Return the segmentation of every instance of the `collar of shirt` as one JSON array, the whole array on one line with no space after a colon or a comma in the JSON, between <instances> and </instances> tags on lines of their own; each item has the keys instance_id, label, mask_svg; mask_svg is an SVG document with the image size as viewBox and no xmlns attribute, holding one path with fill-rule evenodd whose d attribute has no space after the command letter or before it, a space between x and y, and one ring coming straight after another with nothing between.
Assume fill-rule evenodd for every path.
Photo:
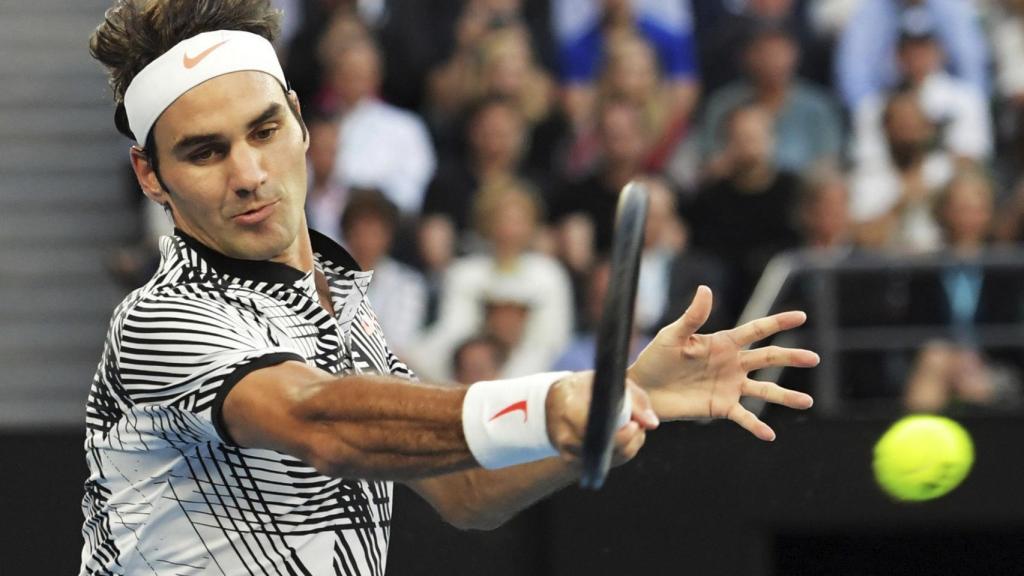
<instances>
[{"instance_id":1,"label":"collar of shirt","mask_svg":"<svg viewBox=\"0 0 1024 576\"><path fill-rule=\"evenodd\" d=\"M242 285L261 292L275 292L281 289L289 289L302 293L315 300L318 294L312 272L307 273L287 265L274 262L238 259L227 256L209 247L176 228L173 237L165 237L168 243L160 243L164 261L182 260L187 268L201 276L206 276L224 283ZM347 251L325 235L310 229L309 232L316 268L322 272L327 280L339 319L344 321L354 314L359 302L365 296L373 271L361 271L357 262Z\"/></svg>"}]
</instances>

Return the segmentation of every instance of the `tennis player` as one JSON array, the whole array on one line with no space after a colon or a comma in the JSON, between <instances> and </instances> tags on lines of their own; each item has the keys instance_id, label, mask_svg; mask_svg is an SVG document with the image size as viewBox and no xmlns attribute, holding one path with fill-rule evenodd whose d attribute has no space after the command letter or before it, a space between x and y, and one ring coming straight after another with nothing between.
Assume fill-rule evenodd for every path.
<instances>
[{"instance_id":1,"label":"tennis player","mask_svg":"<svg viewBox=\"0 0 1024 576\"><path fill-rule=\"evenodd\" d=\"M343 249L307 227L303 211L308 140L295 93L290 91L271 43L279 19L266 0L117 0L90 40L91 53L110 70L118 129L132 140L131 161L143 192L171 213L176 233L161 239L162 263L152 279L116 308L88 401L86 453L90 474L85 486L81 574L382 574L385 568L393 481L406 482L456 527L490 528L576 479L591 380L589 373L550 373L456 388L420 384L387 347L365 293L373 273L361 270ZM615 439L615 463L631 460L660 421L694 418L729 418L761 439L772 440L775 432L737 402L745 394L801 410L812 405L810 396L748 379L747 372L766 366L813 366L818 358L810 351L770 347L744 351L743 346L805 321L802 312L784 313L713 335L695 335L710 311L711 292L703 287L680 319L660 333L630 369L630 392Z\"/></svg>"}]
</instances>

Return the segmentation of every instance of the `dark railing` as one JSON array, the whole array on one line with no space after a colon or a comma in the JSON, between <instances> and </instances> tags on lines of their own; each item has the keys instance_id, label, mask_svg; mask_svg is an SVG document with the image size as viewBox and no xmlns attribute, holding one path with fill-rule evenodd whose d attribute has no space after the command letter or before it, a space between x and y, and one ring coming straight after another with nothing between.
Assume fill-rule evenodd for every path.
<instances>
[{"instance_id":1,"label":"dark railing","mask_svg":"<svg viewBox=\"0 0 1024 576\"><path fill-rule=\"evenodd\" d=\"M824 415L835 414L842 409L844 402L840 389L844 352L898 351L913 350L934 339L956 339L955 327L950 323L900 323L898 319L886 318L879 322L844 326L840 319L840 309L845 305L840 294L844 276L855 274L861 278L873 276L923 274L968 268L987 274L995 272L1021 273L1019 278L1002 282L1012 287L1024 299L1024 249L999 248L989 250L969 259L958 258L948 254L901 256L872 253L801 251L784 253L774 258L766 268L740 318L740 323L777 311L784 305L799 301L812 320L802 335L785 334L776 339L776 345L808 345L822 356L824 362L810 374L816 398L816 411ZM1001 348L1024 348L1024 318L1018 313L997 321L990 320L971 324L971 343L980 349ZM781 369L761 376L777 380L781 375ZM759 402L751 402L748 407L760 408ZM869 298L868 294L857 294L858 298Z\"/></svg>"}]
</instances>

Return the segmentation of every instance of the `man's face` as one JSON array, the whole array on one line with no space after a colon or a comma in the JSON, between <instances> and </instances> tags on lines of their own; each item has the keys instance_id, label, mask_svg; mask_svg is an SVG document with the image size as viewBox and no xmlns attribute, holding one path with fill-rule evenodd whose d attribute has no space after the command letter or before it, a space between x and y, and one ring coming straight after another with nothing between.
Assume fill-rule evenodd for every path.
<instances>
[{"instance_id":1,"label":"man's face","mask_svg":"<svg viewBox=\"0 0 1024 576\"><path fill-rule=\"evenodd\" d=\"M485 161L512 164L518 159L523 143L523 122L516 112L507 106L503 105L493 105L480 111L471 127L469 137L476 157Z\"/></svg>"},{"instance_id":2,"label":"man's face","mask_svg":"<svg viewBox=\"0 0 1024 576\"><path fill-rule=\"evenodd\" d=\"M940 70L943 66L944 56L941 48L935 39L929 37L920 39L904 40L901 44L899 51L899 64L904 77L913 84L918 84L932 74Z\"/></svg>"},{"instance_id":3,"label":"man's face","mask_svg":"<svg viewBox=\"0 0 1024 576\"><path fill-rule=\"evenodd\" d=\"M729 125L728 144L733 153L737 171L742 172L752 169L770 161L774 154L773 120L769 113L759 108L752 107L736 112Z\"/></svg>"},{"instance_id":4,"label":"man's face","mask_svg":"<svg viewBox=\"0 0 1024 576\"><path fill-rule=\"evenodd\" d=\"M349 48L337 56L331 77L331 85L346 106L352 106L364 99L375 95L379 87L381 79L379 57L370 45L357 44Z\"/></svg>"},{"instance_id":5,"label":"man's face","mask_svg":"<svg viewBox=\"0 0 1024 576\"><path fill-rule=\"evenodd\" d=\"M766 36L752 43L748 49L747 62L749 72L754 81L760 85L766 85L775 86L787 84L792 80L797 62L797 47L791 39L780 34Z\"/></svg>"},{"instance_id":6,"label":"man's face","mask_svg":"<svg viewBox=\"0 0 1024 576\"><path fill-rule=\"evenodd\" d=\"M614 164L629 164L639 161L644 151L646 144L643 133L639 111L626 105L616 104L608 108L601 113L600 137L608 161Z\"/></svg>"},{"instance_id":7,"label":"man's face","mask_svg":"<svg viewBox=\"0 0 1024 576\"><path fill-rule=\"evenodd\" d=\"M265 73L245 71L219 76L189 90L164 111L154 127L160 174L169 190L163 190L147 163L136 161L136 170L145 191L152 199L171 206L176 226L209 247L228 256L241 259L288 261L297 254L299 231L305 226L304 205L306 186L306 143L300 124L290 110L285 94L275 79Z\"/></svg>"}]
</instances>

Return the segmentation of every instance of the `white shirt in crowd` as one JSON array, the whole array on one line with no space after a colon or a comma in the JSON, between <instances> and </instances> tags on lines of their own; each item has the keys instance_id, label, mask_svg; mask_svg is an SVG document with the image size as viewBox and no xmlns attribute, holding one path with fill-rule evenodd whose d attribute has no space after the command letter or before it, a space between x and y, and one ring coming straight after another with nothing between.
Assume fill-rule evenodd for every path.
<instances>
[{"instance_id":1,"label":"white shirt in crowd","mask_svg":"<svg viewBox=\"0 0 1024 576\"><path fill-rule=\"evenodd\" d=\"M952 177L954 170L954 161L950 154L941 151L937 151L930 154L924 161L922 177L929 196L921 201L911 204L903 214L895 235L890 238L891 247L908 252L924 252L938 249L942 243L941 231L933 215L932 208L934 197ZM893 208L903 195L903 184L899 172L887 155L857 165L852 176L851 187L851 217L856 222L870 221L880 217Z\"/></svg>"},{"instance_id":2,"label":"white shirt in crowd","mask_svg":"<svg viewBox=\"0 0 1024 576\"><path fill-rule=\"evenodd\" d=\"M367 295L375 310L384 335L390 347L400 359L405 359L406 353L416 344L425 320L427 307L427 292L425 280L421 274L411 267L387 257L379 261L373 270L373 279L368 289Z\"/></svg>"},{"instance_id":3,"label":"white shirt in crowd","mask_svg":"<svg viewBox=\"0 0 1024 576\"><path fill-rule=\"evenodd\" d=\"M334 171L340 183L348 188L377 188L406 215L415 215L420 212L425 191L436 169L436 158L426 126L420 118L412 113L375 99L368 99L361 102L343 116L340 127L338 156Z\"/></svg>"},{"instance_id":4,"label":"white shirt in crowd","mask_svg":"<svg viewBox=\"0 0 1024 576\"><path fill-rule=\"evenodd\" d=\"M421 339L421 345L416 347L415 356L408 360L410 365L428 379L447 379L451 377L451 358L457 346L483 328L485 303L498 290L505 292L502 299L512 299L528 304L529 310L520 345L510 352L501 374L502 378L515 377L548 370L569 343L573 329L573 305L570 279L559 263L545 254L528 253L521 256L517 266L510 270L499 269L494 259L487 255L474 255L461 258L452 264L445 275L438 320ZM508 287L514 287L515 295L507 292Z\"/></svg>"},{"instance_id":5,"label":"white shirt in crowd","mask_svg":"<svg viewBox=\"0 0 1024 576\"><path fill-rule=\"evenodd\" d=\"M952 154L983 161L991 155L993 148L993 131L987 100L984 94L967 82L955 78L943 72L938 72L926 79L919 91L920 104L926 115L940 126L943 147ZM889 154L884 128L884 111L888 94L876 94L863 101L855 110L853 156L856 162L871 162Z\"/></svg>"}]
</instances>

